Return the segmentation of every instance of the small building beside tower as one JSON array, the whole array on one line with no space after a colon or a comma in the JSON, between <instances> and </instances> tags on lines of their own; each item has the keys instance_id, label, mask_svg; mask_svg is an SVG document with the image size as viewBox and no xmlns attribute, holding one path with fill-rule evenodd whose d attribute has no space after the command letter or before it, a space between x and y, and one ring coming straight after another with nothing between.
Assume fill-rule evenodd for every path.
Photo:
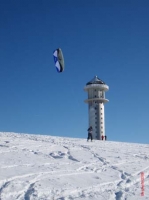
<instances>
[{"instance_id":1,"label":"small building beside tower","mask_svg":"<svg viewBox=\"0 0 149 200\"><path fill-rule=\"evenodd\" d=\"M109 86L104 82L96 76L92 79L92 80L88 82L84 88L85 91L88 92L88 99L84 100L86 101L84 102L88 104L89 122L89 127L92 126L93 130L93 139L97 140L101 140L103 135L104 137L105 135L105 119L104 104L108 102L109 100L105 98L105 92L109 90Z\"/></svg>"}]
</instances>

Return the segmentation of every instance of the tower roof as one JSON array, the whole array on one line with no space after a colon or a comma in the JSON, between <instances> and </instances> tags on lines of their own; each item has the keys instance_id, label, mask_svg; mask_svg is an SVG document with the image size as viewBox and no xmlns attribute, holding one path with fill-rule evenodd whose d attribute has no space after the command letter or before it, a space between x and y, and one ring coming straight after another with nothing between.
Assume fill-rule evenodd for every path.
<instances>
[{"instance_id":1,"label":"tower roof","mask_svg":"<svg viewBox=\"0 0 149 200\"><path fill-rule=\"evenodd\" d=\"M92 80L87 83L86 85L97 84L105 84L105 82L104 82L96 76L92 79Z\"/></svg>"}]
</instances>

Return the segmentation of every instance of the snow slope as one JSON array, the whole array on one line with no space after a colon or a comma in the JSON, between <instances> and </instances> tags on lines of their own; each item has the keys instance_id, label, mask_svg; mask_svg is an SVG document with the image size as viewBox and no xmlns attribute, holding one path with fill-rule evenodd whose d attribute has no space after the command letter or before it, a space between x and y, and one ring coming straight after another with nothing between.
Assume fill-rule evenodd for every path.
<instances>
[{"instance_id":1,"label":"snow slope","mask_svg":"<svg viewBox=\"0 0 149 200\"><path fill-rule=\"evenodd\" d=\"M39 135L8 133L1 133L0 134L0 200L125 200L139 200L149 199L149 145L141 144L135 144L118 142L100 141L87 142L86 139L65 138ZM144 196L141 196L141 186L144 184ZM144 172L144 183L141 182L141 172Z\"/></svg>"}]
</instances>

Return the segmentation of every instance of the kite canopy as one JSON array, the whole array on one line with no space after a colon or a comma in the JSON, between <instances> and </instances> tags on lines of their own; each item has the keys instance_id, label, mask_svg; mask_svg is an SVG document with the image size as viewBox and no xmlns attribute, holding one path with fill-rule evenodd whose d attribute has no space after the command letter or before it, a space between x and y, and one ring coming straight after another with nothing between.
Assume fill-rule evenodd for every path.
<instances>
[{"instance_id":1,"label":"kite canopy","mask_svg":"<svg viewBox=\"0 0 149 200\"><path fill-rule=\"evenodd\" d=\"M59 47L58 49L56 49L53 53L55 65L58 72L63 72L64 70L64 60L62 51Z\"/></svg>"}]
</instances>

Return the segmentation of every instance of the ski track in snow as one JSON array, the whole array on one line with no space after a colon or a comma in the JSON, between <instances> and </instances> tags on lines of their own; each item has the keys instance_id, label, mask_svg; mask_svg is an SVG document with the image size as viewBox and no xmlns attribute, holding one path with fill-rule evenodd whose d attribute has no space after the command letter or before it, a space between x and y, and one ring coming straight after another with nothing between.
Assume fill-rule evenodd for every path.
<instances>
[{"instance_id":1,"label":"ski track in snow","mask_svg":"<svg viewBox=\"0 0 149 200\"><path fill-rule=\"evenodd\" d=\"M81 139L56 137L39 135L20 134L12 133L0 133L0 182L0 200L72 200L91 200L130 200L149 199L149 145L125 143L118 142L100 141L86 142L86 140ZM141 172L144 172L144 181L145 193L143 197L141 195Z\"/></svg>"}]
</instances>

